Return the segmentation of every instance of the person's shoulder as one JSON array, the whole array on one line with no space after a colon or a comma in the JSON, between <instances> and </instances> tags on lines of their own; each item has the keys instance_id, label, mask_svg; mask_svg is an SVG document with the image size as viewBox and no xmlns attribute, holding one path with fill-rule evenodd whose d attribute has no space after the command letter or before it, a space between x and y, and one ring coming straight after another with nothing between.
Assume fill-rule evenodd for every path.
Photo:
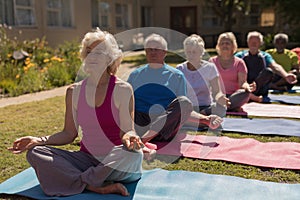
<instances>
[{"instance_id":1,"label":"person's shoulder","mask_svg":"<svg viewBox=\"0 0 300 200\"><path fill-rule=\"evenodd\" d=\"M83 82L85 81L84 80L74 83L67 87L66 93L68 94L69 93L73 93L75 91L80 90L81 87Z\"/></svg>"},{"instance_id":2,"label":"person's shoulder","mask_svg":"<svg viewBox=\"0 0 300 200\"><path fill-rule=\"evenodd\" d=\"M187 67L187 62L189 61L185 61L176 65L176 69L180 70L181 71L185 68Z\"/></svg>"},{"instance_id":3,"label":"person's shoulder","mask_svg":"<svg viewBox=\"0 0 300 200\"><path fill-rule=\"evenodd\" d=\"M116 93L119 95L127 94L130 93L131 94L133 90L131 84L117 77L116 80L115 84L116 83L115 87L116 91Z\"/></svg>"},{"instance_id":4,"label":"person's shoulder","mask_svg":"<svg viewBox=\"0 0 300 200\"><path fill-rule=\"evenodd\" d=\"M278 51L274 48L270 49L265 50L265 52L272 54L276 53Z\"/></svg>"},{"instance_id":5,"label":"person's shoulder","mask_svg":"<svg viewBox=\"0 0 300 200\"><path fill-rule=\"evenodd\" d=\"M138 74L144 71L145 71L145 69L149 66L146 64L144 65L142 65L138 67L134 70L130 73L132 74Z\"/></svg>"},{"instance_id":6,"label":"person's shoulder","mask_svg":"<svg viewBox=\"0 0 300 200\"><path fill-rule=\"evenodd\" d=\"M217 55L210 57L208 61L211 62L215 63L214 62L216 61L217 57Z\"/></svg>"},{"instance_id":7,"label":"person's shoulder","mask_svg":"<svg viewBox=\"0 0 300 200\"><path fill-rule=\"evenodd\" d=\"M243 64L244 62L244 60L242 58L238 57L234 57L234 61L238 63L242 62Z\"/></svg>"},{"instance_id":8,"label":"person's shoulder","mask_svg":"<svg viewBox=\"0 0 300 200\"><path fill-rule=\"evenodd\" d=\"M143 65L139 67L132 71L129 76L127 81L131 83L132 79L134 79L134 78L139 76L140 74L144 74L143 73L147 67L149 65Z\"/></svg>"},{"instance_id":9,"label":"person's shoulder","mask_svg":"<svg viewBox=\"0 0 300 200\"><path fill-rule=\"evenodd\" d=\"M183 72L178 69L176 69L176 68L169 65L168 64L164 64L165 69L172 73L173 74L175 74L179 76L184 76Z\"/></svg>"},{"instance_id":10,"label":"person's shoulder","mask_svg":"<svg viewBox=\"0 0 300 200\"><path fill-rule=\"evenodd\" d=\"M248 50L239 50L241 51L237 51L234 55L241 58L242 57L248 54Z\"/></svg>"},{"instance_id":11,"label":"person's shoulder","mask_svg":"<svg viewBox=\"0 0 300 200\"><path fill-rule=\"evenodd\" d=\"M206 67L215 67L214 61L213 63L211 60L207 61L205 60L203 60L201 61L203 66ZM213 58L211 58L212 59L213 61Z\"/></svg>"},{"instance_id":12,"label":"person's shoulder","mask_svg":"<svg viewBox=\"0 0 300 200\"><path fill-rule=\"evenodd\" d=\"M116 78L116 84L118 87L125 88L132 88L131 84L126 81L123 80L117 77Z\"/></svg>"},{"instance_id":13,"label":"person's shoulder","mask_svg":"<svg viewBox=\"0 0 300 200\"><path fill-rule=\"evenodd\" d=\"M272 57L272 55L268 52L261 50L259 51L259 55L262 55L264 57Z\"/></svg>"},{"instance_id":14,"label":"person's shoulder","mask_svg":"<svg viewBox=\"0 0 300 200\"><path fill-rule=\"evenodd\" d=\"M286 49L285 48L284 53L290 56L291 57L297 56L297 53L293 52L292 50Z\"/></svg>"}]
</instances>

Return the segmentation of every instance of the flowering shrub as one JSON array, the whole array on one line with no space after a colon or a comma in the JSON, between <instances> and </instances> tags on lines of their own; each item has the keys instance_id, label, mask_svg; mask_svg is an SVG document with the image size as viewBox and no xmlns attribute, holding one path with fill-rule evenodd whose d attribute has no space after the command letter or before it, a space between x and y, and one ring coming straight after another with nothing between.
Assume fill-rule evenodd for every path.
<instances>
[{"instance_id":1,"label":"flowering shrub","mask_svg":"<svg viewBox=\"0 0 300 200\"><path fill-rule=\"evenodd\" d=\"M81 64L78 52L79 52L79 44L77 41L67 42L54 49L49 47L45 38L32 40L28 40L20 42L17 38L11 39L7 37L6 31L11 28L4 25L0 25L0 96L15 96L27 93L35 92L61 86L72 83L74 82Z\"/></svg>"}]
</instances>

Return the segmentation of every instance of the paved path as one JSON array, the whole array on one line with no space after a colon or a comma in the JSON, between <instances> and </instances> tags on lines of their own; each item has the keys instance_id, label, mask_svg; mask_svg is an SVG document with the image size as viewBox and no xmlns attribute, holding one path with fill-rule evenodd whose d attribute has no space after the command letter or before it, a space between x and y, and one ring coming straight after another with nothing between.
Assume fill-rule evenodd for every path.
<instances>
[{"instance_id":1,"label":"paved path","mask_svg":"<svg viewBox=\"0 0 300 200\"><path fill-rule=\"evenodd\" d=\"M1 98L0 99L0 108L6 106L20 104L33 101L38 101L57 96L61 96L65 95L66 90L68 86L63 86L65 87L56 88L51 90L39 92L37 93L22 95L17 97ZM119 68L118 73L117 71L117 76L123 80L127 80L127 79L129 75L135 68L133 66L132 68L130 64L122 64ZM135 54L141 54L141 52L134 52L130 53L123 56L127 56Z\"/></svg>"}]
</instances>

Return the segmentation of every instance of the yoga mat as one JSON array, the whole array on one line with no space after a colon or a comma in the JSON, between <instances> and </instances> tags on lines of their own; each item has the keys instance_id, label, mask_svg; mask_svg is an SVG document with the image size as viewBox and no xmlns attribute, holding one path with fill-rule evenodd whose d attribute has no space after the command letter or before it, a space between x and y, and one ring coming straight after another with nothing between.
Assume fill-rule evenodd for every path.
<instances>
[{"instance_id":1,"label":"yoga mat","mask_svg":"<svg viewBox=\"0 0 300 200\"><path fill-rule=\"evenodd\" d=\"M163 142L156 142L157 150L157 154L179 156L209 160L219 160L255 166L272 168L291 169L300 170L300 143L292 142L273 142L263 143L251 138L235 139L223 136L190 135L185 133L181 133L169 143Z\"/></svg>"},{"instance_id":2,"label":"yoga mat","mask_svg":"<svg viewBox=\"0 0 300 200\"><path fill-rule=\"evenodd\" d=\"M244 112L227 112L228 115L234 115L249 116L253 116L272 117L293 118L297 118L300 119L300 106L288 105L270 104L266 104L260 103L252 102L246 104L242 106L242 108Z\"/></svg>"},{"instance_id":3,"label":"yoga mat","mask_svg":"<svg viewBox=\"0 0 300 200\"><path fill-rule=\"evenodd\" d=\"M257 134L282 135L283 136L296 136L300 137L300 121L285 119L270 119L250 118L223 118L223 131L244 133Z\"/></svg>"},{"instance_id":4,"label":"yoga mat","mask_svg":"<svg viewBox=\"0 0 300 200\"><path fill-rule=\"evenodd\" d=\"M286 95L282 94L278 95L270 94L267 96L270 98L270 102L278 102L284 104L296 105L300 105L300 96L290 95Z\"/></svg>"},{"instance_id":5,"label":"yoga mat","mask_svg":"<svg viewBox=\"0 0 300 200\"><path fill-rule=\"evenodd\" d=\"M125 199L144 200L186 200L205 200L209 199L220 200L228 199L251 200L261 199L268 200L300 200L300 184L291 184L267 182L230 176L205 174L206 173L184 171L180 170L174 171L170 171L159 169L155 169L144 172L141 179L136 183L130 197L124 197L117 195L101 195L89 192L85 192L81 194L67 197L63 197L51 198L51 199L65 199L80 200L84 199L93 200L93 199L102 200L112 199L119 200ZM39 186L33 169L29 168L1 184L0 185L0 193L13 194L21 194L21 195L37 199L50 199L50 198L44 195Z\"/></svg>"}]
</instances>

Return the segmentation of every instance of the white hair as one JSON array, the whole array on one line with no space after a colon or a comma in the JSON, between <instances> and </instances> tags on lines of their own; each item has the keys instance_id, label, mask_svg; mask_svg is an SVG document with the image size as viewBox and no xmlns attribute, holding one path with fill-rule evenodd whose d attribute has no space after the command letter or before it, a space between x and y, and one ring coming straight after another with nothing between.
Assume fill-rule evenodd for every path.
<instances>
[{"instance_id":1,"label":"white hair","mask_svg":"<svg viewBox=\"0 0 300 200\"><path fill-rule=\"evenodd\" d=\"M199 35L193 34L192 35L186 38L183 43L185 52L188 45L189 46L196 47L200 49L201 55L203 55L205 51L205 43L203 39Z\"/></svg>"},{"instance_id":2,"label":"white hair","mask_svg":"<svg viewBox=\"0 0 300 200\"><path fill-rule=\"evenodd\" d=\"M108 66L109 66L108 70L109 72L114 74L116 71L116 64L120 64L120 60L122 59L122 52L118 45L117 41L116 40L113 35L105 31L102 31L98 28L94 31L86 33L81 43L80 55L82 60L84 61L88 54L88 47L93 43L97 41L102 41L91 51L101 53L106 55L109 60L108 61Z\"/></svg>"},{"instance_id":3,"label":"white hair","mask_svg":"<svg viewBox=\"0 0 300 200\"><path fill-rule=\"evenodd\" d=\"M251 37L258 37L262 45L263 43L263 36L260 32L256 31L251 31L253 32L249 32L247 36L247 43Z\"/></svg>"},{"instance_id":4,"label":"white hair","mask_svg":"<svg viewBox=\"0 0 300 200\"><path fill-rule=\"evenodd\" d=\"M151 42L155 42L159 44L161 49L163 50L167 50L168 49L167 46L167 42L161 35L157 34L153 34L149 35L145 40L144 47L145 48L149 47L149 43Z\"/></svg>"},{"instance_id":5,"label":"white hair","mask_svg":"<svg viewBox=\"0 0 300 200\"><path fill-rule=\"evenodd\" d=\"M287 34L283 33L279 33L274 36L273 43L277 42L276 41L276 40L281 39L285 41L287 44L289 39Z\"/></svg>"}]
</instances>

